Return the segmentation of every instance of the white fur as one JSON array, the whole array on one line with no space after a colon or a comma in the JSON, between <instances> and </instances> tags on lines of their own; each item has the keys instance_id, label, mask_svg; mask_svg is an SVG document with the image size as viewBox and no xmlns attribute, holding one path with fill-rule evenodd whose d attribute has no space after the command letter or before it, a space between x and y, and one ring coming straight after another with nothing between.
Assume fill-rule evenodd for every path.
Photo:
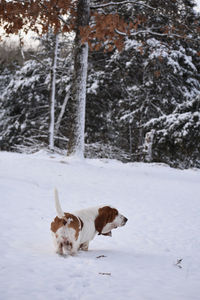
<instances>
[{"instance_id":1,"label":"white fur","mask_svg":"<svg viewBox=\"0 0 200 300\"><path fill-rule=\"evenodd\" d=\"M115 220L111 223L105 224L107 225L103 228L102 232L103 234L109 232L113 229L124 225L124 216L120 214L117 216L116 216Z\"/></svg>"},{"instance_id":2,"label":"white fur","mask_svg":"<svg viewBox=\"0 0 200 300\"><path fill-rule=\"evenodd\" d=\"M73 214L81 219L84 225L81 231L80 236L80 243L88 243L89 246L89 243L95 236L97 232L96 233L95 224L95 220L98 215L98 211L100 207L91 207L93 208L82 209L84 210L75 211Z\"/></svg>"},{"instance_id":3,"label":"white fur","mask_svg":"<svg viewBox=\"0 0 200 300\"><path fill-rule=\"evenodd\" d=\"M59 200L58 193L57 189L55 187L54 193L55 199L54 197L55 201L55 205L58 217L60 218L64 217L64 212L63 212L61 207L60 204Z\"/></svg>"},{"instance_id":4,"label":"white fur","mask_svg":"<svg viewBox=\"0 0 200 300\"><path fill-rule=\"evenodd\" d=\"M75 230L72 228L68 228L68 226L64 225L66 226L63 226L57 230L56 234L54 233L53 232L54 243L56 248L56 252L59 254L64 255L62 254L66 255L70 254L71 255L76 254L79 248L80 244L79 237L76 241L75 236ZM72 243L72 246L67 244L68 242Z\"/></svg>"}]
</instances>

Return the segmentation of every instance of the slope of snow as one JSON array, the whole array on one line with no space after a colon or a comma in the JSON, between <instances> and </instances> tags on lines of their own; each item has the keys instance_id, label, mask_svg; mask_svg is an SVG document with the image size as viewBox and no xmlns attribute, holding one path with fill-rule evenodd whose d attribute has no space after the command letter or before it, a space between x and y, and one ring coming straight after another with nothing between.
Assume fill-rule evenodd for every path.
<instances>
[{"instance_id":1,"label":"slope of snow","mask_svg":"<svg viewBox=\"0 0 200 300\"><path fill-rule=\"evenodd\" d=\"M182 171L170 168L164 165L135 163L125 164L116 161L102 160L85 160L80 161L67 158L63 156L46 154L42 151L34 155L0 152L0 226L1 230L0 241L0 299L5 300L44 300L48 299L55 300L96 300L101 299L112 300L130 299L139 300L196 300L200 298L200 170L188 170ZM110 204L118 208L121 213L129 218L126 226L113 230L113 237L96 236L90 245L88 252L79 252L77 256L62 258L55 253L50 230L50 224L55 216L53 193L55 185L58 189L62 208L66 211L71 211L92 206L104 204ZM180 258L180 264L175 265Z\"/></svg>"}]
</instances>

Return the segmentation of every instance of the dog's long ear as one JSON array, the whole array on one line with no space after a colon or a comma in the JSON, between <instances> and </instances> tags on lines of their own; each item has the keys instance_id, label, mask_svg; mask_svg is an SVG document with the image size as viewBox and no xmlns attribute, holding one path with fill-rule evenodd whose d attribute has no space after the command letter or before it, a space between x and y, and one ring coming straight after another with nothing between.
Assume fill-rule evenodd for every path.
<instances>
[{"instance_id":1,"label":"dog's long ear","mask_svg":"<svg viewBox=\"0 0 200 300\"><path fill-rule=\"evenodd\" d=\"M99 210L99 213L95 220L95 228L99 235L101 234L103 229L106 224L106 218L102 211Z\"/></svg>"},{"instance_id":2,"label":"dog's long ear","mask_svg":"<svg viewBox=\"0 0 200 300\"><path fill-rule=\"evenodd\" d=\"M113 221L118 213L119 212L115 209L108 206L105 206L99 209L99 213L95 220L95 228L99 235L102 234L103 229L106 225L108 223L114 222Z\"/></svg>"},{"instance_id":3,"label":"dog's long ear","mask_svg":"<svg viewBox=\"0 0 200 300\"><path fill-rule=\"evenodd\" d=\"M59 200L58 193L57 189L55 188L54 192L55 200L55 205L58 217L61 218L63 218L64 214L64 212L63 212L61 207L60 204Z\"/></svg>"}]
</instances>

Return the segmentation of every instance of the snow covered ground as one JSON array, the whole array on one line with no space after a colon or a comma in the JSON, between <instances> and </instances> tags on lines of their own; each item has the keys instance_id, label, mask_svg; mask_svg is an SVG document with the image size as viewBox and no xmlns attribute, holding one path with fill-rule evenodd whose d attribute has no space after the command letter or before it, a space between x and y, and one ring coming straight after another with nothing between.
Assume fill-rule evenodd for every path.
<instances>
[{"instance_id":1,"label":"snow covered ground","mask_svg":"<svg viewBox=\"0 0 200 300\"><path fill-rule=\"evenodd\" d=\"M0 300L47 300L103 300L122 300L126 299L143 300L195 300L200 299L200 170L176 170L164 165L135 163L125 164L116 161L100 160L93 160L77 161L58 155L53 155L42 152L32 155L0 152L0 226L1 230L0 239ZM110 204L118 208L121 213L129 218L126 226L113 230L113 237L98 236L92 241L88 252L79 252L78 256L63 258L55 254L50 229L50 224L55 215L53 192L55 186L58 187L61 204L65 212L102 204ZM176 262L182 259L181 263Z\"/></svg>"}]
</instances>

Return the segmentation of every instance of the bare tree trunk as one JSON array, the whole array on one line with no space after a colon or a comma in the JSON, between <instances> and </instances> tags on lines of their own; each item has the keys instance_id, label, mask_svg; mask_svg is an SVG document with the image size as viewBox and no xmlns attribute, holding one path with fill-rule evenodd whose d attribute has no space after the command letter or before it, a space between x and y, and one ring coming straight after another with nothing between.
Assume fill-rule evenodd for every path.
<instances>
[{"instance_id":1,"label":"bare tree trunk","mask_svg":"<svg viewBox=\"0 0 200 300\"><path fill-rule=\"evenodd\" d=\"M54 139L55 121L55 101L56 83L56 71L57 65L58 47L58 34L56 34L55 39L55 46L54 51L52 64L51 81L51 89L50 108L50 117L49 136L49 146L50 150L54 151Z\"/></svg>"},{"instance_id":2,"label":"bare tree trunk","mask_svg":"<svg viewBox=\"0 0 200 300\"><path fill-rule=\"evenodd\" d=\"M71 132L69 138L68 151L68 155L78 156L82 158L84 155L84 143L85 121L86 93L87 72L88 66L88 43L81 43L81 38L79 28L83 26L87 26L89 22L90 12L90 0L79 0L77 11L77 24L75 41L74 66L74 74L72 90L72 102L73 100Z\"/></svg>"},{"instance_id":3,"label":"bare tree trunk","mask_svg":"<svg viewBox=\"0 0 200 300\"><path fill-rule=\"evenodd\" d=\"M145 158L147 162L151 162L153 159L153 151L152 153L153 142L155 131L153 128L151 131L146 133L145 138L144 144L143 146L143 150L145 154Z\"/></svg>"},{"instance_id":4,"label":"bare tree trunk","mask_svg":"<svg viewBox=\"0 0 200 300\"><path fill-rule=\"evenodd\" d=\"M70 86L68 90L66 93L66 95L63 102L60 112L58 116L57 122L55 124L55 135L59 134L58 133L58 129L59 130L62 119L65 112L66 107L70 96Z\"/></svg>"},{"instance_id":5,"label":"bare tree trunk","mask_svg":"<svg viewBox=\"0 0 200 300\"><path fill-rule=\"evenodd\" d=\"M21 33L20 31L18 35L19 37L19 46L22 59L23 64L24 64L25 58L25 56L23 48L23 38L21 34Z\"/></svg>"}]
</instances>

